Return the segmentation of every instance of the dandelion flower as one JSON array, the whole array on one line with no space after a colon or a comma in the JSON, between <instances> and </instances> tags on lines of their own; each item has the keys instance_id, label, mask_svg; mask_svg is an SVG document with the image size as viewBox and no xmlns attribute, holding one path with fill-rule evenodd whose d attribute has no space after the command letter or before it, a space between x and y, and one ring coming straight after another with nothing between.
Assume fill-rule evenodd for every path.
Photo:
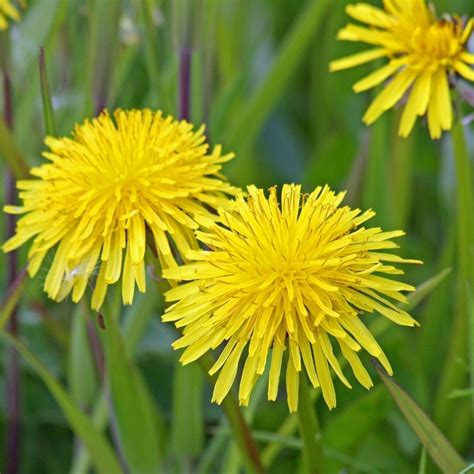
<instances>
[{"instance_id":1,"label":"dandelion flower","mask_svg":"<svg viewBox=\"0 0 474 474\"><path fill-rule=\"evenodd\" d=\"M363 118L364 122L369 125L379 118L385 111L393 107L406 95L406 104L403 111L399 128L399 135L406 137L411 132L417 117L427 115L429 132L432 138L440 138L442 131L452 128L453 115L449 83L449 79L456 74L470 81L474 81L474 55L467 51L467 42L473 30L474 21L471 19L464 24L459 17L437 19L433 9L429 9L423 0L384 0L384 10L361 2L346 7L346 12L353 18L369 26L349 24L339 31L337 39L370 44L374 48L331 62L330 71L336 71L349 68L381 58L387 58L389 62L353 85L353 90L358 93L377 86L389 78L393 78L370 105Z\"/></svg>"},{"instance_id":2,"label":"dandelion flower","mask_svg":"<svg viewBox=\"0 0 474 474\"><path fill-rule=\"evenodd\" d=\"M373 216L375 212L339 207L345 193L336 194L327 187L317 189L309 195L302 195L300 185L283 185L280 206L276 189L272 187L268 199L262 190L252 186L248 188L248 199L238 195L233 207L219 210L219 222L206 231L197 231L198 238L211 250L190 251L188 264L163 271L165 278L186 281L165 294L167 301L175 302L166 311L163 320L170 321L183 330L183 336L172 345L175 349L186 348L180 360L184 364L194 361L207 351L222 346L223 350L209 373L219 373L212 400L221 403L236 378L240 358L245 358L239 391L240 404L247 405L256 379L264 372L271 351L268 391L268 400L276 400L284 351L289 348L286 370L286 383L289 409L296 412L298 400L299 372L305 370L313 386L320 386L327 405L332 409L337 403L330 371L330 367L345 385L350 386L333 351L332 341L336 342L360 383L368 389L372 386L371 378L360 361L358 353L362 348L378 359L390 374L392 369L382 350L362 321L361 312L377 312L400 325L413 326L417 324L406 312L394 305L392 301L407 302L402 292L414 290L413 286L381 276L402 274L392 263L415 263L384 251L397 247L390 239L403 235L402 231L384 232L379 228L365 228L362 224Z\"/></svg>"},{"instance_id":3,"label":"dandelion flower","mask_svg":"<svg viewBox=\"0 0 474 474\"><path fill-rule=\"evenodd\" d=\"M8 20L9 18L15 21L19 21L20 17L18 10L14 6L10 0L0 0L0 31L5 31L8 27Z\"/></svg>"},{"instance_id":4,"label":"dandelion flower","mask_svg":"<svg viewBox=\"0 0 474 474\"><path fill-rule=\"evenodd\" d=\"M229 201L227 194L234 195L237 191L219 176L222 163L232 158L232 154L222 155L220 145L209 154L202 127L195 132L191 124L147 110L116 111L113 119L106 110L98 117L76 126L72 138L46 138L45 143L50 149L42 154L51 162L32 169L31 174L39 179L20 180L17 184L23 206L5 206L6 213L27 214L18 221L16 234L2 246L4 251L11 251L34 237L29 253L29 275L36 275L47 253L55 249L54 257L43 287L51 299L61 300L71 292L76 303L83 295L95 268L99 268L92 299L92 307L98 309L102 305L108 285L115 283L122 277L122 295L124 304L132 304L136 284L143 293L146 285L144 258L148 233L155 245L163 267L176 265L171 239L180 255L199 247L192 231L201 225L209 225L217 214L213 210Z\"/></svg>"}]
</instances>

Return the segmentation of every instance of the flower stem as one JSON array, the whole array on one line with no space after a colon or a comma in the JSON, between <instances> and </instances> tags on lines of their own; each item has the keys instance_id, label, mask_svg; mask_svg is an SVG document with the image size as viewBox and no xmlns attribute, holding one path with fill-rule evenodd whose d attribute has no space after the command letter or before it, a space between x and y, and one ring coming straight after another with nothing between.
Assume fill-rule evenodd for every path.
<instances>
[{"instance_id":1,"label":"flower stem","mask_svg":"<svg viewBox=\"0 0 474 474\"><path fill-rule=\"evenodd\" d=\"M179 96L178 100L179 118L188 121L190 120L190 102L191 68L192 50L188 47L182 47L179 52Z\"/></svg>"},{"instance_id":2,"label":"flower stem","mask_svg":"<svg viewBox=\"0 0 474 474\"><path fill-rule=\"evenodd\" d=\"M258 474L265 472L260 460L259 454L250 429L244 417L236 399L233 393L229 392L222 402L222 407L229 423L233 438L238 447L244 463L248 472ZM209 370L215 364L212 358L209 354L205 354L199 359L199 363L202 368L208 375L211 380L214 380L212 376L209 376Z\"/></svg>"},{"instance_id":3,"label":"flower stem","mask_svg":"<svg viewBox=\"0 0 474 474\"><path fill-rule=\"evenodd\" d=\"M6 395L7 414L6 469L6 474L15 474L19 472L20 462L20 443L21 435L20 418L21 414L20 397L20 378L19 355L13 347L8 347L7 352ZM0 39L0 69L3 73L3 102L4 106L3 117L5 124L11 130L13 126L13 97L8 65L8 38L4 32ZM6 256L6 267L7 287L10 288L16 281L18 272L17 265L17 252L13 251ZM12 173L8 168L5 172L5 204L15 204L15 181ZM19 332L18 312L16 307L12 312L9 323L8 329L13 336L17 337ZM15 233L15 215L6 215L6 238L10 238Z\"/></svg>"},{"instance_id":4,"label":"flower stem","mask_svg":"<svg viewBox=\"0 0 474 474\"><path fill-rule=\"evenodd\" d=\"M304 374L300 372L298 409L298 416L300 432L303 443L304 469L305 474L317 474L323 472L323 454L321 438L321 433L319 424L311 397L310 388Z\"/></svg>"},{"instance_id":5,"label":"flower stem","mask_svg":"<svg viewBox=\"0 0 474 474\"><path fill-rule=\"evenodd\" d=\"M454 389L465 385L465 369L454 361L461 360L466 360L468 338L467 333L470 310L468 306L470 299L468 293L472 287L473 277L473 267L472 262L474 237L472 216L473 212L471 174L471 169L463 125L458 121L452 129L452 135L456 174L456 207L457 255L457 282L454 314L450 345L442 378L435 408L435 418L439 423L442 429L447 429L451 426L456 428L451 435L461 438L458 440L452 439L453 444L457 445L462 442L463 434L467 428L468 417L463 416L454 423L452 417L453 413L463 413L463 410L459 410L459 402L446 399L450 392ZM471 368L471 380L474 374ZM463 425L464 429L459 426L458 422Z\"/></svg>"}]
</instances>

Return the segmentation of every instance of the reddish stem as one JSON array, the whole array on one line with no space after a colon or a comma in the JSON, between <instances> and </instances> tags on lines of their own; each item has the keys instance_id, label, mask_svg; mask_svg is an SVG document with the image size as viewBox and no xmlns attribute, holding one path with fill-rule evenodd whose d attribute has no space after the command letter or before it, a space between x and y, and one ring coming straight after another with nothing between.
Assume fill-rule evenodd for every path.
<instances>
[{"instance_id":1,"label":"reddish stem","mask_svg":"<svg viewBox=\"0 0 474 474\"><path fill-rule=\"evenodd\" d=\"M6 447L6 474L15 474L19 473L20 457L20 444L21 434L20 417L21 413L20 398L20 377L19 356L14 348L8 348L7 353L6 386L7 420ZM7 126L11 129L13 128L13 106L11 82L6 65L6 53L3 49L4 64L3 79L3 101L4 107L3 118ZM17 262L17 254L14 250L6 255L6 283L8 288L15 284L18 275ZM12 172L5 170L5 204L14 204L16 199L15 182ZM11 334L17 338L19 331L18 313L16 307L12 312L8 327ZM6 214L6 239L10 238L15 232L15 215Z\"/></svg>"},{"instance_id":2,"label":"reddish stem","mask_svg":"<svg viewBox=\"0 0 474 474\"><path fill-rule=\"evenodd\" d=\"M179 119L190 121L190 100L191 78L191 68L192 48L184 47L179 50L179 83L178 106Z\"/></svg>"}]
</instances>

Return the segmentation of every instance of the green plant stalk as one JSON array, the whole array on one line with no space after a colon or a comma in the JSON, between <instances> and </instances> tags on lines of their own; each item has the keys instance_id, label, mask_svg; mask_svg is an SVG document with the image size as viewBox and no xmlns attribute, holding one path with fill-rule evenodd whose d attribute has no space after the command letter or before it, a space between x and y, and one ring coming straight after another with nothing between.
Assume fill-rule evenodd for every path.
<instances>
[{"instance_id":1,"label":"green plant stalk","mask_svg":"<svg viewBox=\"0 0 474 474\"><path fill-rule=\"evenodd\" d=\"M236 398L231 391L222 402L222 408L227 418L233 437L239 449L244 464L248 472L258 474L265 472L261 463L257 447L255 443L250 429L243 415ZM213 384L215 377L209 375L209 371L214 364L214 360L210 354L205 354L197 361L206 373Z\"/></svg>"},{"instance_id":2,"label":"green plant stalk","mask_svg":"<svg viewBox=\"0 0 474 474\"><path fill-rule=\"evenodd\" d=\"M435 405L434 418L456 447L461 446L465 440L470 420L459 407L460 402L447 399L450 392L455 389L463 388L466 382L465 369L455 361L466 360L468 345L468 325L469 305L468 291L473 280L472 247L474 243L471 168L464 132L463 126L459 121L453 126L452 135L457 185L456 203L457 207L456 220L457 242L457 279L456 302L448 353L446 357L446 363L444 367ZM471 381L474 376L471 371ZM456 416L456 422L452 419Z\"/></svg>"},{"instance_id":3,"label":"green plant stalk","mask_svg":"<svg viewBox=\"0 0 474 474\"><path fill-rule=\"evenodd\" d=\"M322 438L319 423L316 414L314 404L311 398L310 392L310 388L306 379L304 373L300 372L299 381L298 410L297 412L300 432L303 443L304 473L309 474L318 474L323 472L323 459Z\"/></svg>"}]
</instances>

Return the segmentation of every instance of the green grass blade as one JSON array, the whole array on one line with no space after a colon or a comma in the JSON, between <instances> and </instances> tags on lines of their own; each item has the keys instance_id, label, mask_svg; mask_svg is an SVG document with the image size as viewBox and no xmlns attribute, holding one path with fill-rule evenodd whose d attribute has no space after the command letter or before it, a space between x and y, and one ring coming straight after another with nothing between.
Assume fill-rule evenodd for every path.
<instances>
[{"instance_id":1,"label":"green grass blade","mask_svg":"<svg viewBox=\"0 0 474 474\"><path fill-rule=\"evenodd\" d=\"M53 107L50 90L47 74L45 56L43 47L40 51L39 63L39 67L40 81L42 100L45 128L47 135L53 136L57 135L56 130Z\"/></svg>"},{"instance_id":2,"label":"green grass blade","mask_svg":"<svg viewBox=\"0 0 474 474\"><path fill-rule=\"evenodd\" d=\"M374 364L381 378L387 389L407 421L430 456L442 472L451 473L457 473L466 467L466 463L454 449L443 434L410 396L396 383L394 379L385 373L378 363L374 361Z\"/></svg>"},{"instance_id":3,"label":"green grass blade","mask_svg":"<svg viewBox=\"0 0 474 474\"><path fill-rule=\"evenodd\" d=\"M191 364L183 367L178 361L175 367L174 375L173 398L173 407L171 429L171 439L173 452L180 457L187 456L196 456L201 453L204 439L203 426L204 426L203 415L203 405L202 401L203 393L203 381L202 372L197 364Z\"/></svg>"},{"instance_id":4,"label":"green grass blade","mask_svg":"<svg viewBox=\"0 0 474 474\"><path fill-rule=\"evenodd\" d=\"M106 367L115 421L121 444L126 460L132 473L150 474L160 472L160 443L154 416L148 395L142 382L138 371L126 353L126 348L117 323L114 318L106 318L105 341Z\"/></svg>"},{"instance_id":5,"label":"green grass blade","mask_svg":"<svg viewBox=\"0 0 474 474\"><path fill-rule=\"evenodd\" d=\"M413 309L427 297L440 283L444 281L447 276L451 273L451 268L445 268L438 273L421 284L417 286L416 290L414 292L407 296L408 300L408 306L404 308L409 312Z\"/></svg>"},{"instance_id":6,"label":"green grass blade","mask_svg":"<svg viewBox=\"0 0 474 474\"><path fill-rule=\"evenodd\" d=\"M72 316L70 340L68 359L68 380L69 390L73 398L80 407L86 407L90 405L97 391L97 376L92 355L87 332L87 320L88 316L83 305L77 305L74 309Z\"/></svg>"},{"instance_id":7,"label":"green grass blade","mask_svg":"<svg viewBox=\"0 0 474 474\"><path fill-rule=\"evenodd\" d=\"M20 340L2 331L0 335L4 340L17 349L22 356L34 369L39 376L43 381L58 404L73 430L84 445L88 451L92 462L100 474L114 474L122 473L120 466L107 440L94 426L90 419L84 415L63 388L38 358L32 353L28 349Z\"/></svg>"}]
</instances>

